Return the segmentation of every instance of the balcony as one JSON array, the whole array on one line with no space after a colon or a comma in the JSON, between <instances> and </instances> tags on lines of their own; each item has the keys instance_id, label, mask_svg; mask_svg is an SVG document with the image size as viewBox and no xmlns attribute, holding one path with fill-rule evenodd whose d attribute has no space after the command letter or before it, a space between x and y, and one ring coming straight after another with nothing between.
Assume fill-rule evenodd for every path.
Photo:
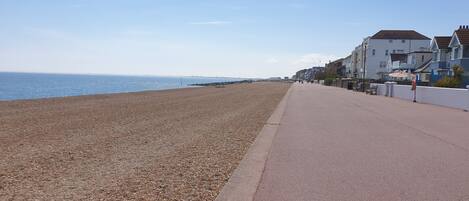
<instances>
[{"instance_id":1,"label":"balcony","mask_svg":"<svg viewBox=\"0 0 469 201\"><path fill-rule=\"evenodd\" d=\"M463 58L461 59L450 60L449 63L449 68L450 68L455 65L458 65L466 69L467 68L469 68L469 58Z\"/></svg>"},{"instance_id":2,"label":"balcony","mask_svg":"<svg viewBox=\"0 0 469 201\"><path fill-rule=\"evenodd\" d=\"M445 61L432 61L430 65L430 68L433 69L449 69L450 67L450 66L449 62Z\"/></svg>"}]
</instances>

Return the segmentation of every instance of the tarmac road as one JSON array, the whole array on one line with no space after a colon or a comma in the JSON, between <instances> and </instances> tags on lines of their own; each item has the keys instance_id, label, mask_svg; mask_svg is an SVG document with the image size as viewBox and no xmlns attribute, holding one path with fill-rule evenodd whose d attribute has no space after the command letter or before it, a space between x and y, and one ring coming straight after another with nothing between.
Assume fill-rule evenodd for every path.
<instances>
[{"instance_id":1,"label":"tarmac road","mask_svg":"<svg viewBox=\"0 0 469 201\"><path fill-rule=\"evenodd\" d=\"M463 111L431 105L419 104L392 98L373 96L347 91L342 89L309 84L295 84L293 88L277 133L259 185L255 197L257 201L296 200L332 200L336 201L373 200L423 200L427 201L440 200L469 200L469 113Z\"/></svg>"}]
</instances>

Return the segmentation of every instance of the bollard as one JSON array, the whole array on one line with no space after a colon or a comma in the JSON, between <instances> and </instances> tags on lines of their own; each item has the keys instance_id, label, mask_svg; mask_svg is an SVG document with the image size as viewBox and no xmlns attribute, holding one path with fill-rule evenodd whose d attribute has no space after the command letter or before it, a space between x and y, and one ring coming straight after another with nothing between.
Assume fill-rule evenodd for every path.
<instances>
[{"instance_id":1,"label":"bollard","mask_svg":"<svg viewBox=\"0 0 469 201\"><path fill-rule=\"evenodd\" d=\"M395 82L391 82L389 83L390 85L390 90L389 95L390 97L394 97L394 88L395 84L398 84Z\"/></svg>"},{"instance_id":2,"label":"bollard","mask_svg":"<svg viewBox=\"0 0 469 201\"><path fill-rule=\"evenodd\" d=\"M390 82L385 82L385 95L386 97L390 97Z\"/></svg>"}]
</instances>

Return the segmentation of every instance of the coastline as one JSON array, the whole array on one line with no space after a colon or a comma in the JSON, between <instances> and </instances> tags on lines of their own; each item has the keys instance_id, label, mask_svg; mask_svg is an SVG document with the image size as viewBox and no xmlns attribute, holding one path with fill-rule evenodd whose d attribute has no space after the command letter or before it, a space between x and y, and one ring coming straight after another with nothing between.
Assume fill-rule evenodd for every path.
<instances>
[{"instance_id":1,"label":"coastline","mask_svg":"<svg viewBox=\"0 0 469 201\"><path fill-rule=\"evenodd\" d=\"M242 80L239 78L205 77L189 76L183 76L179 77L169 76L142 76L98 75L62 74L40 73L4 73L0 72L0 86L2 86L0 93L0 101L19 100L32 100L46 98L55 98L86 95L126 93L148 91L155 91L172 89L189 88L198 83L209 83L232 82Z\"/></svg>"},{"instance_id":2,"label":"coastline","mask_svg":"<svg viewBox=\"0 0 469 201\"><path fill-rule=\"evenodd\" d=\"M117 92L93 94L76 95L68 96L46 97L42 98L28 99L3 100L0 99L0 103L3 102L30 101L51 100L56 99L71 98L90 97L97 96L128 95L144 93L151 93L168 91L189 89L205 87L211 87L224 86L238 84L242 84L253 83L253 81L245 80L241 81L217 82L211 83L189 84L191 85L175 88L160 89L152 90L133 91L125 92Z\"/></svg>"},{"instance_id":3,"label":"coastline","mask_svg":"<svg viewBox=\"0 0 469 201\"><path fill-rule=\"evenodd\" d=\"M291 84L281 83L228 84L225 88L207 87L175 89L167 90L81 96L33 100L24 100L0 102L0 121L2 125L0 132L0 152L3 156L0 160L0 199L84 199L88 200L111 199L139 199L214 200L232 172L237 166L263 126L288 89Z\"/></svg>"},{"instance_id":4,"label":"coastline","mask_svg":"<svg viewBox=\"0 0 469 201\"><path fill-rule=\"evenodd\" d=\"M147 90L138 91L120 92L103 93L95 94L73 95L67 96L63 96L47 97L41 98L25 99L3 100L0 99L0 103L5 102L28 102L53 100L68 99L86 98L101 97L99 96L105 97L109 96L130 95L135 95L151 93L163 92L190 89L200 88L204 86L184 86L186 87L172 88L165 89Z\"/></svg>"}]
</instances>

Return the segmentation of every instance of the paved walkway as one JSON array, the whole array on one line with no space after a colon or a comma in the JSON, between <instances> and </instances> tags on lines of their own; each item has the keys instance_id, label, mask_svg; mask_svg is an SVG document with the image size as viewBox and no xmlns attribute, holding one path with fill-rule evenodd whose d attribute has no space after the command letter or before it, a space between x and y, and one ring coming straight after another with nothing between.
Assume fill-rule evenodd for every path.
<instances>
[{"instance_id":1,"label":"paved walkway","mask_svg":"<svg viewBox=\"0 0 469 201\"><path fill-rule=\"evenodd\" d=\"M438 200L469 200L469 113L457 110L424 104L417 104L396 99L366 95L341 89L308 84L302 85L294 85L264 170L261 181L255 196L255 200L269 201L328 200L335 201L374 200L423 200L427 201Z\"/></svg>"}]
</instances>

